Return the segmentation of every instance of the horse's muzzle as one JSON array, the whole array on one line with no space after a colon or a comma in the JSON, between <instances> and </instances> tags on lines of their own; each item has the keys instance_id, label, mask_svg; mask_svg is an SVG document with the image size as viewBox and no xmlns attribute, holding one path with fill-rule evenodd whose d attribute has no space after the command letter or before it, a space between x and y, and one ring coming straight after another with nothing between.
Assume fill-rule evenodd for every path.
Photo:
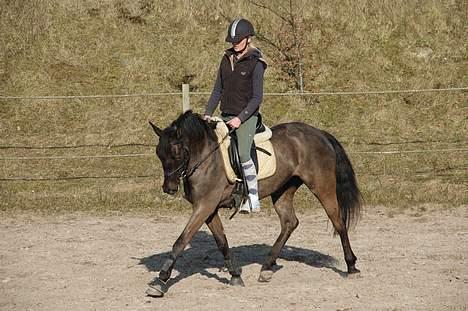
<instances>
[{"instance_id":1,"label":"horse's muzzle","mask_svg":"<svg viewBox=\"0 0 468 311\"><path fill-rule=\"evenodd\" d=\"M178 191L178 189L163 189L164 193L166 193L170 195L175 195Z\"/></svg>"},{"instance_id":2,"label":"horse's muzzle","mask_svg":"<svg viewBox=\"0 0 468 311\"><path fill-rule=\"evenodd\" d=\"M163 192L168 194L170 195L174 195L178 192L179 188L179 187L178 183L170 183L164 182L163 187Z\"/></svg>"}]
</instances>

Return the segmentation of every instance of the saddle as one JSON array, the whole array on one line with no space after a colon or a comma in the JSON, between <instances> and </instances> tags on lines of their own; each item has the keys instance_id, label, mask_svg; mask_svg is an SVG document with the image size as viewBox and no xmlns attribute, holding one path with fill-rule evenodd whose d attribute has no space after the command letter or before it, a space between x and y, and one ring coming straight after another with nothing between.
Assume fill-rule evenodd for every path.
<instances>
[{"instance_id":1,"label":"saddle","mask_svg":"<svg viewBox=\"0 0 468 311\"><path fill-rule=\"evenodd\" d=\"M276 170L276 160L273 146L270 141L272 134L271 130L262 123L260 116L259 118L260 122L257 122L257 130L254 139L254 143L251 151L252 157L257 169L257 176L259 180L272 176ZM226 136L229 132L227 125L219 118L212 118L217 124L215 129L223 159L226 175L230 183L235 183L243 180L243 176L237 146L237 138L233 135L226 138Z\"/></svg>"},{"instance_id":2,"label":"saddle","mask_svg":"<svg viewBox=\"0 0 468 311\"><path fill-rule=\"evenodd\" d=\"M236 207L235 212L231 215L230 219L232 219L239 209L240 205L248 198L248 189L241 164L237 146L237 138L234 133L227 137L229 130L226 124L219 118L212 118L213 121L217 122L215 130L223 159L226 176L228 180L234 187L231 197L232 201L227 207ZM251 157L256 167L257 173L257 179L260 180L272 176L276 170L276 160L272 143L269 141L272 136L272 131L261 122L261 117L259 113L259 119L251 150Z\"/></svg>"},{"instance_id":3,"label":"saddle","mask_svg":"<svg viewBox=\"0 0 468 311\"><path fill-rule=\"evenodd\" d=\"M256 144L260 144L270 139L272 134L270 129L263 124L261 114L258 114L258 118L256 126L256 131L253 143L251 149L250 153L256 169L257 176L259 172L259 165L258 160L257 151L263 152L269 156L273 155L269 151L260 147L257 149ZM243 172L239 155L238 148L238 142L237 137L235 132L230 134L231 142L228 149L229 158L231 166L236 176L240 178L243 177Z\"/></svg>"}]
</instances>

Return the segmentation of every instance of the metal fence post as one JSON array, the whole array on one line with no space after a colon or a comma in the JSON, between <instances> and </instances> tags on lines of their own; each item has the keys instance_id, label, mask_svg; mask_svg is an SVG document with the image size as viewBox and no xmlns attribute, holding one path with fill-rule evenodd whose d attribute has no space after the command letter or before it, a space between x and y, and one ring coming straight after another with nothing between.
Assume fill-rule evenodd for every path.
<instances>
[{"instance_id":1,"label":"metal fence post","mask_svg":"<svg viewBox=\"0 0 468 311\"><path fill-rule=\"evenodd\" d=\"M182 84L182 96L183 102L182 109L183 113L189 110L190 110L190 98L189 93L190 87L189 89L189 84Z\"/></svg>"}]
</instances>

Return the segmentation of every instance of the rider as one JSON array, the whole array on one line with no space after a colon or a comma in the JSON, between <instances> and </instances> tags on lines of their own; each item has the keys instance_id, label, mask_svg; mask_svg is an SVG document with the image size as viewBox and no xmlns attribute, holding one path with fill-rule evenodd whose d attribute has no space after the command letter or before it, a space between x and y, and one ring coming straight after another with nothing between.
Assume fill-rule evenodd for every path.
<instances>
[{"instance_id":1,"label":"rider","mask_svg":"<svg viewBox=\"0 0 468 311\"><path fill-rule=\"evenodd\" d=\"M253 212L260 211L256 170L250 155L251 148L255 133L259 109L263 96L263 88L264 72L267 66L262 57L261 51L251 44L252 38L255 34L254 27L247 19L237 18L229 24L226 42L232 43L232 47L226 50L222 58L216 81L205 111L205 119L209 119L220 102L221 116L228 126L235 129L238 142L239 155L249 192L249 196ZM241 206L240 211L246 213L250 213L250 205L248 201Z\"/></svg>"}]
</instances>

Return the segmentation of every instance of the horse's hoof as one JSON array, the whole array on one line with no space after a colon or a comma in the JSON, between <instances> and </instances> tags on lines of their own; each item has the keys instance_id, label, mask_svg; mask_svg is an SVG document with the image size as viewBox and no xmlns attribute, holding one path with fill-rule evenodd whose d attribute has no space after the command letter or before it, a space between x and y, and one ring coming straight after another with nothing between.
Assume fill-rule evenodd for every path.
<instances>
[{"instance_id":1,"label":"horse's hoof","mask_svg":"<svg viewBox=\"0 0 468 311\"><path fill-rule=\"evenodd\" d=\"M360 272L360 270L354 267L354 266L349 268L348 269L348 274L359 274Z\"/></svg>"},{"instance_id":2,"label":"horse's hoof","mask_svg":"<svg viewBox=\"0 0 468 311\"><path fill-rule=\"evenodd\" d=\"M146 295L151 297L158 298L163 297L165 293L158 289L153 287L149 287L146 291Z\"/></svg>"},{"instance_id":3,"label":"horse's hoof","mask_svg":"<svg viewBox=\"0 0 468 311\"><path fill-rule=\"evenodd\" d=\"M260 282L270 282L274 273L272 270L263 270L262 272L261 270L258 280Z\"/></svg>"},{"instance_id":4,"label":"horse's hoof","mask_svg":"<svg viewBox=\"0 0 468 311\"><path fill-rule=\"evenodd\" d=\"M151 297L157 297L155 298L163 297L166 292L167 292L168 288L167 283L163 281L156 277L153 281L148 284L149 288L147 289L146 294Z\"/></svg>"},{"instance_id":5,"label":"horse's hoof","mask_svg":"<svg viewBox=\"0 0 468 311\"><path fill-rule=\"evenodd\" d=\"M348 270L347 277L352 278L359 278L360 276L360 270L354 267L350 268L348 268Z\"/></svg>"},{"instance_id":6,"label":"horse's hoof","mask_svg":"<svg viewBox=\"0 0 468 311\"><path fill-rule=\"evenodd\" d=\"M241 277L239 276L233 276L231 279L229 284L232 286L236 286L245 287L245 285Z\"/></svg>"}]
</instances>

